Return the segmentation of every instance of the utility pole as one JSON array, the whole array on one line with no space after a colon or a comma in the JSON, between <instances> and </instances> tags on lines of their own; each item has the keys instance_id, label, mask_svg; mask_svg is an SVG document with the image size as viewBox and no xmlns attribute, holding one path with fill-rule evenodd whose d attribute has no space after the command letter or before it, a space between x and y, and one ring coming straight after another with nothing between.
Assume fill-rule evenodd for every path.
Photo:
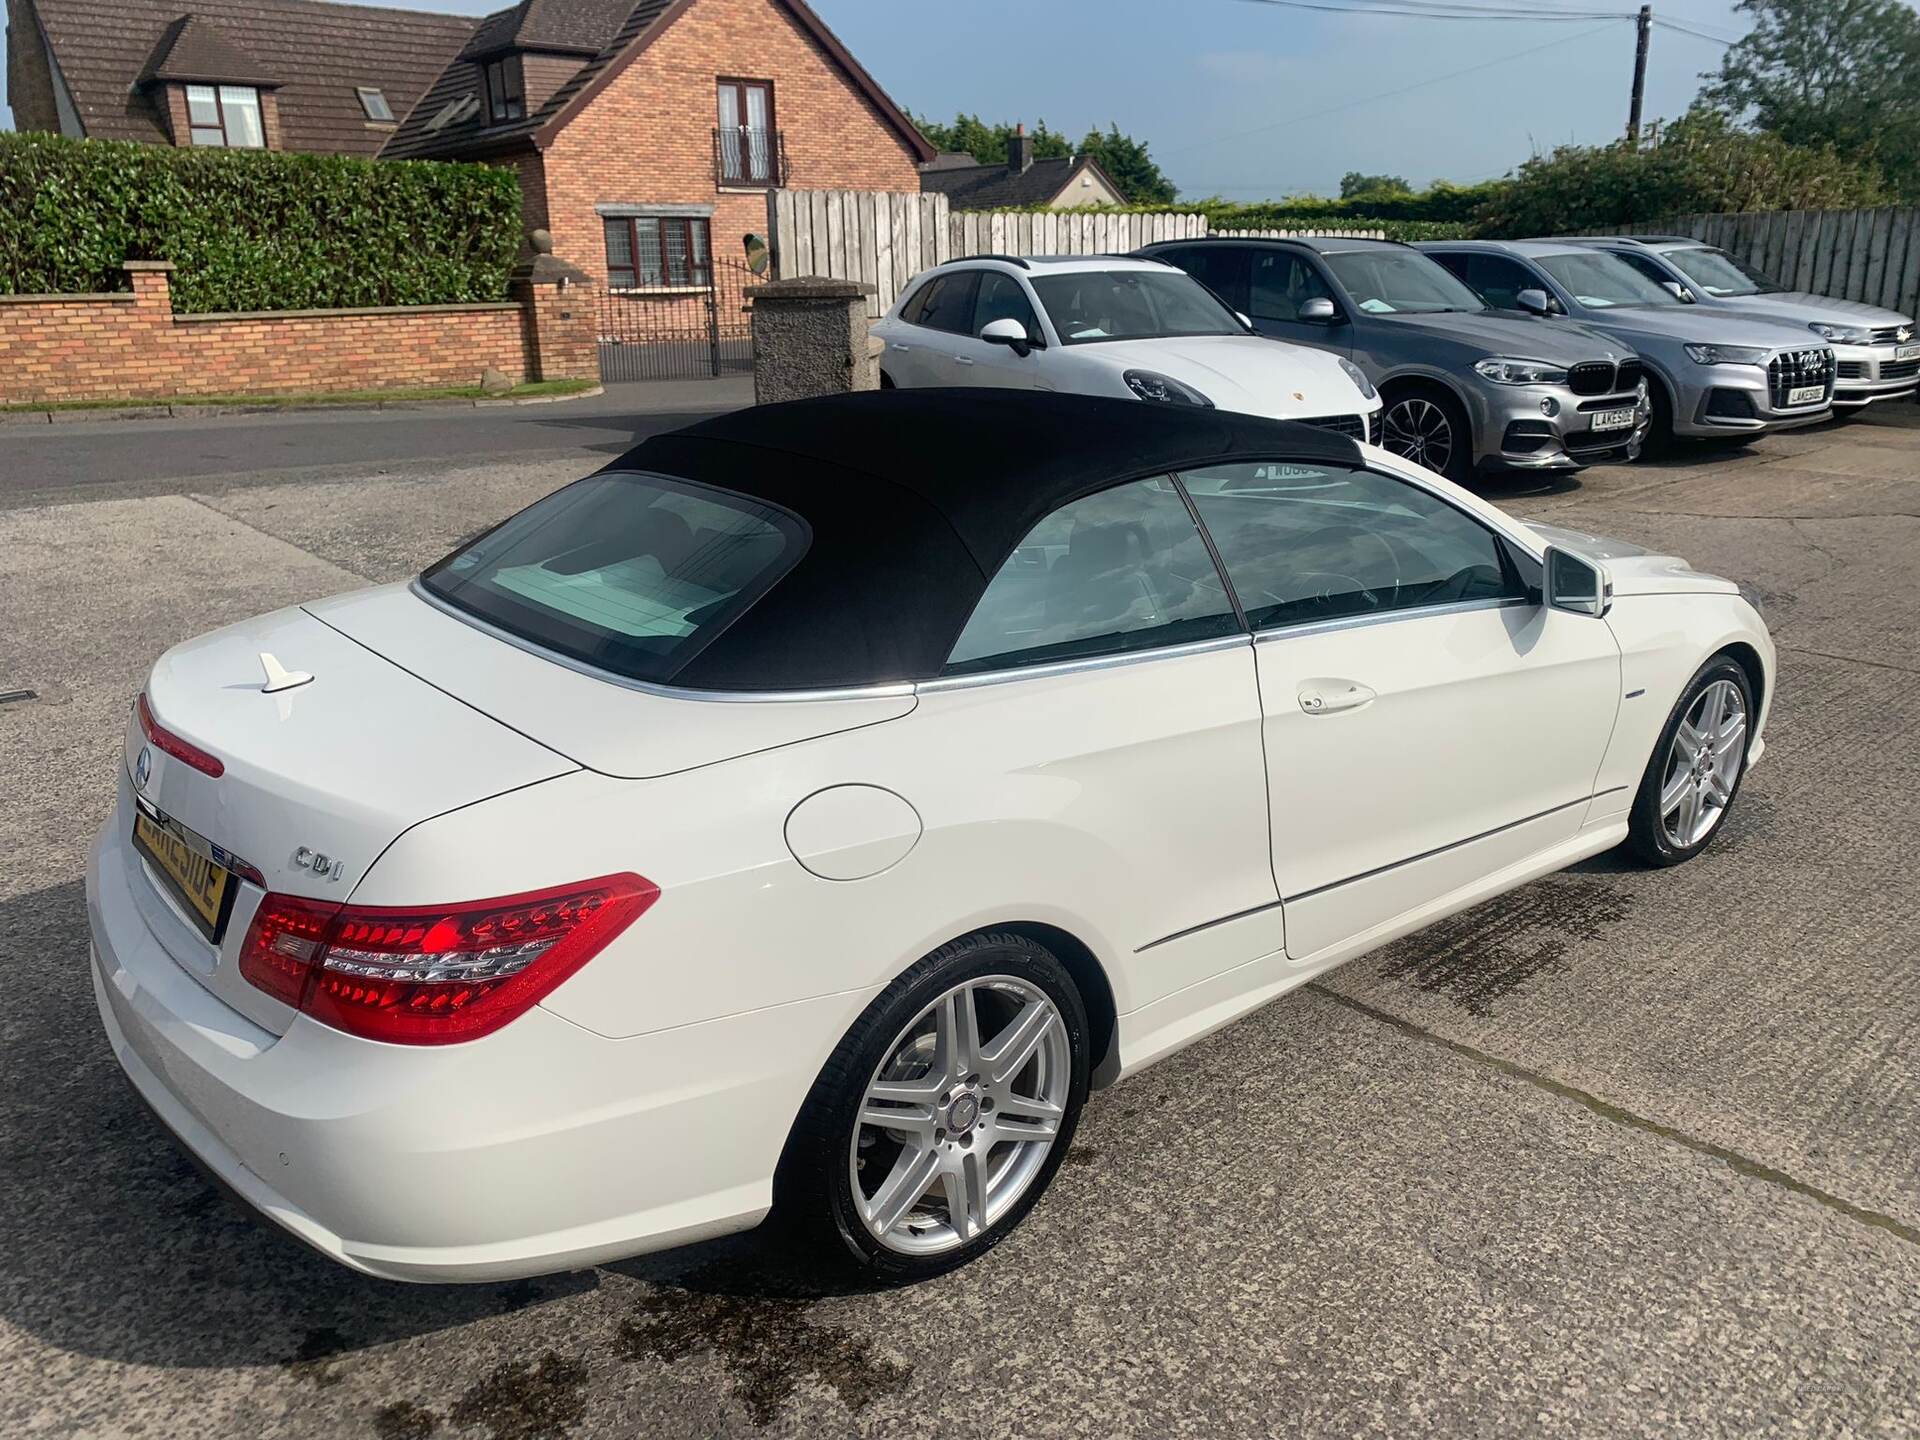
<instances>
[{"instance_id":1,"label":"utility pole","mask_svg":"<svg viewBox=\"0 0 1920 1440\"><path fill-rule=\"evenodd\" d=\"M1637 147L1640 139L1645 80L1650 40L1652 4L1641 4L1637 17L1637 41L1627 135L1630 144Z\"/></svg>"}]
</instances>

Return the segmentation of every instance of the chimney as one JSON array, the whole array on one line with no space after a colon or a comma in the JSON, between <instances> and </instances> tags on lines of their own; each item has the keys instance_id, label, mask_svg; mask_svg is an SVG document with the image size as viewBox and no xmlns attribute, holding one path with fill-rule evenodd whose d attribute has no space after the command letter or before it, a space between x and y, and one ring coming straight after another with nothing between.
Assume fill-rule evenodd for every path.
<instances>
[{"instance_id":1,"label":"chimney","mask_svg":"<svg viewBox=\"0 0 1920 1440\"><path fill-rule=\"evenodd\" d=\"M1024 130L1024 122L1017 123L1015 132L1008 142L1008 170L1015 174L1024 173L1032 164L1029 141Z\"/></svg>"}]
</instances>

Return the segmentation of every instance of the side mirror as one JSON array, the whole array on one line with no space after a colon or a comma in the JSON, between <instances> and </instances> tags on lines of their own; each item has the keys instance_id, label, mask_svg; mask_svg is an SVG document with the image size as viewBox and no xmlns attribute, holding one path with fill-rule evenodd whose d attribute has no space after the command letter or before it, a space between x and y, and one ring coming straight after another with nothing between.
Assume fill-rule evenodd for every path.
<instances>
[{"instance_id":1,"label":"side mirror","mask_svg":"<svg viewBox=\"0 0 1920 1440\"><path fill-rule=\"evenodd\" d=\"M1661 282L1663 288L1683 303L1692 304L1697 302L1697 297L1685 286L1678 282L1669 280Z\"/></svg>"},{"instance_id":2,"label":"side mirror","mask_svg":"<svg viewBox=\"0 0 1920 1440\"><path fill-rule=\"evenodd\" d=\"M1299 308L1297 314L1300 321L1311 323L1332 324L1337 318L1336 306L1330 298L1318 297L1306 300Z\"/></svg>"},{"instance_id":3,"label":"side mirror","mask_svg":"<svg viewBox=\"0 0 1920 1440\"><path fill-rule=\"evenodd\" d=\"M1552 608L1594 618L1604 617L1610 609L1613 596L1613 585L1603 568L1571 552L1550 546L1546 552L1544 581L1545 601Z\"/></svg>"},{"instance_id":4,"label":"side mirror","mask_svg":"<svg viewBox=\"0 0 1920 1440\"><path fill-rule=\"evenodd\" d=\"M1545 290L1537 288L1523 288L1515 296L1515 302L1523 311L1540 316L1548 316L1554 313L1556 307L1552 299Z\"/></svg>"},{"instance_id":5,"label":"side mirror","mask_svg":"<svg viewBox=\"0 0 1920 1440\"><path fill-rule=\"evenodd\" d=\"M1025 326L1019 321L1008 316L988 322L981 330L978 338L989 343L1006 345L1023 358L1035 346Z\"/></svg>"}]
</instances>

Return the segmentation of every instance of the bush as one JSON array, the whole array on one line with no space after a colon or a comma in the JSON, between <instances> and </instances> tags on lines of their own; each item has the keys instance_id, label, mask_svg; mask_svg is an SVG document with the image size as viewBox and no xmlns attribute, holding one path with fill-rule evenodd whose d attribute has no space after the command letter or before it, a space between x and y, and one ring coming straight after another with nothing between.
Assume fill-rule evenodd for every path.
<instances>
[{"instance_id":1,"label":"bush","mask_svg":"<svg viewBox=\"0 0 1920 1440\"><path fill-rule=\"evenodd\" d=\"M1893 203L1880 173L1870 165L1849 160L1828 146L1795 146L1773 134L1741 130L1720 112L1698 108L1667 127L1656 143L1636 147L1624 141L1602 146L1563 146L1529 160L1476 212L1474 233L1496 239L1644 227L1681 214L1868 207Z\"/></svg>"},{"instance_id":2,"label":"bush","mask_svg":"<svg viewBox=\"0 0 1920 1440\"><path fill-rule=\"evenodd\" d=\"M132 258L173 261L173 305L182 313L449 303L503 299L520 242L519 188L513 171L488 166L168 147L33 134L0 134L0 293L100 292L127 288L122 263Z\"/></svg>"},{"instance_id":3,"label":"bush","mask_svg":"<svg viewBox=\"0 0 1920 1440\"><path fill-rule=\"evenodd\" d=\"M1393 221L1432 224L1461 224L1471 221L1476 211L1497 194L1506 181L1493 181L1460 187L1441 180L1422 192L1377 189L1340 200L1309 196L1280 201L1240 203L1211 198L1187 207L1206 213L1217 228L1299 228L1302 224L1348 228L1379 228L1382 222Z\"/></svg>"}]
</instances>

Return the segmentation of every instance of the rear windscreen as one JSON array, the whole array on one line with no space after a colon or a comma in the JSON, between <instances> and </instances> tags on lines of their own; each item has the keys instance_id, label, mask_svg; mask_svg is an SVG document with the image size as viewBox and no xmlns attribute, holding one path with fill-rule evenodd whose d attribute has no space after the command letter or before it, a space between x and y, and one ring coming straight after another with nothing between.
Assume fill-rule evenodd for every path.
<instances>
[{"instance_id":1,"label":"rear windscreen","mask_svg":"<svg viewBox=\"0 0 1920 1440\"><path fill-rule=\"evenodd\" d=\"M665 683L797 562L809 539L805 523L791 513L742 495L675 478L647 474L609 473L584 479L534 504L426 570L421 583L431 595L510 633L628 678Z\"/></svg>"}]
</instances>

